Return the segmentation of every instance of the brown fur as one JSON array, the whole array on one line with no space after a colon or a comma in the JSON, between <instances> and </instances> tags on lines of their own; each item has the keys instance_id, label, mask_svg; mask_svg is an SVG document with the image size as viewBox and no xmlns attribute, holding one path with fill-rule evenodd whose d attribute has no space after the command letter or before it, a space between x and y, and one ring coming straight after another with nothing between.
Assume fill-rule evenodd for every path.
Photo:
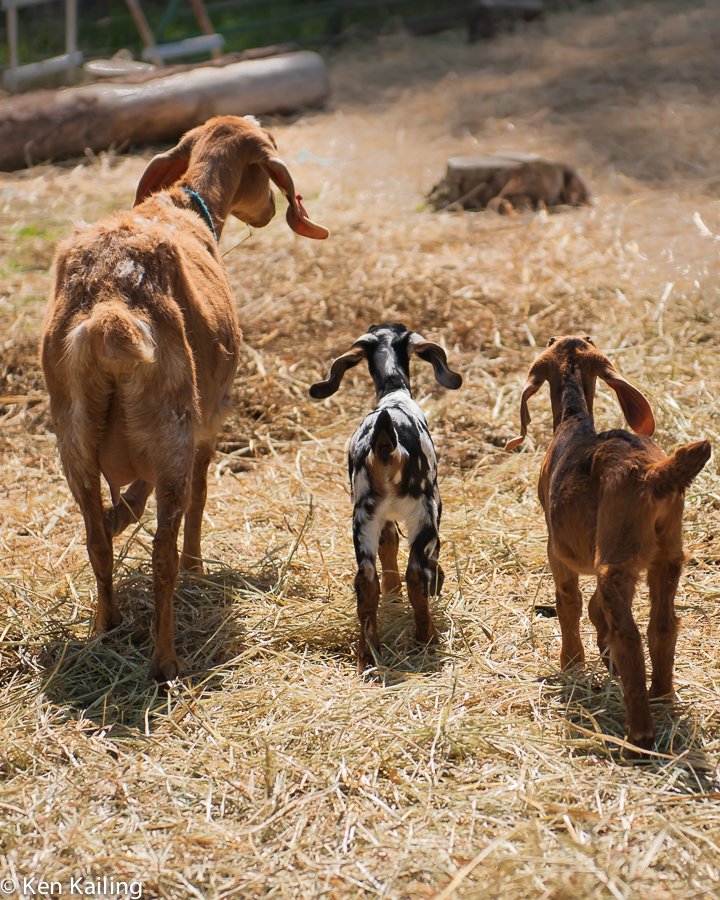
<instances>
[{"instance_id":1,"label":"brown fur","mask_svg":"<svg viewBox=\"0 0 720 900\"><path fill-rule=\"evenodd\" d=\"M299 205L289 173L277 157L274 139L254 123L227 115L189 132L176 148L154 158L141 179L134 210L110 215L94 225L79 228L56 250L55 279L45 320L41 356L58 444L68 482L84 516L90 559L97 579L98 601L95 628L101 632L120 623L122 617L112 591L112 538L141 516L151 490L156 490L158 523L153 543L153 579L155 598L155 644L149 675L163 682L177 677L180 667L174 646L173 595L178 569L177 536L184 515L185 531L181 565L188 570L201 571L201 524L207 489L207 471L218 430L228 410L241 339L231 287L214 238L195 201L182 187L196 191L204 199L218 237L230 213L253 225L264 226L276 212L269 176L292 196L293 228L320 238L328 233L308 220ZM101 475L111 488L112 507L103 510Z\"/></svg>"},{"instance_id":2,"label":"brown fur","mask_svg":"<svg viewBox=\"0 0 720 900\"><path fill-rule=\"evenodd\" d=\"M509 450L523 440L530 420L526 402L547 379L550 385L555 434L543 461L538 490L548 529L548 557L556 588L557 611L562 634L561 666L564 670L585 660L580 634L582 599L577 576L595 574L598 583L587 610L597 633L598 648L608 664L608 652L620 676L625 696L628 741L640 748L653 748L654 729L649 700L672 694L674 655L679 622L674 610L674 599L684 559L681 528L685 489L708 461L712 449L708 440L681 447L668 459L650 439L655 424L647 399L622 377L588 337L553 338L531 367L521 400L521 436L508 443ZM596 434L592 414L596 377L603 378L616 392L626 418L639 436L620 430ZM648 638L652 669L651 687L648 695L642 640L632 615L632 601L641 571L647 570L651 609Z\"/></svg>"}]
</instances>

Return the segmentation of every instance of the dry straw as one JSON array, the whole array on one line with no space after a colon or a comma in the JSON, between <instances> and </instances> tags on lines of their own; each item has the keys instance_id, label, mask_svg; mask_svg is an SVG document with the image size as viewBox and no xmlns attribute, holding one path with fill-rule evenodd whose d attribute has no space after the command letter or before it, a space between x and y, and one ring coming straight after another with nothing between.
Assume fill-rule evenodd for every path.
<instances>
[{"instance_id":1,"label":"dry straw","mask_svg":"<svg viewBox=\"0 0 720 900\"><path fill-rule=\"evenodd\" d=\"M658 754L646 765L624 761L622 693L599 665L588 620L583 619L588 662L582 672L560 673L558 621L540 614L553 600L535 484L551 424L547 394L534 397L530 439L524 451L506 455L500 447L517 431L519 388L536 351L552 333L586 332L650 398L658 420L657 442L666 450L707 435L718 448L720 254L720 112L716 104L719 4L617 1L550 15L546 24L470 48L455 34L423 39L394 34L330 58L336 94L331 110L271 125L314 218L333 227L332 240L319 245L291 237L281 218L226 256L248 345L210 486L204 536L209 574L179 579L175 610L185 677L164 696L145 681L152 613L149 557L153 512L117 543L116 583L126 623L107 638L88 637L95 594L79 517L60 470L35 354L53 244L74 217L89 220L129 202L147 156L107 156L0 177L0 306L4 381L0 390L3 504L0 531L0 865L4 877L45 876L69 888L71 875L142 880L146 897L429 898L683 898L716 896L720 877L718 533L720 486L713 460L688 493L685 531L689 557L677 598L683 626L677 648L677 703L657 710ZM445 590L434 611L443 639L436 652L414 646L408 603L390 598L382 606L383 652L375 677L360 680L354 669L355 620L344 443L373 401L369 378L357 368L337 395L322 404L310 403L306 390L371 322L399 320L444 343L466 382L458 394L443 393L420 363L411 374L441 454ZM595 207L552 215L430 214L421 205L449 155L471 151L529 150L577 164L595 192ZM600 427L622 424L614 398L602 387L595 406ZM223 252L247 234L239 223L223 236ZM644 628L648 611L644 588L635 607Z\"/></svg>"}]
</instances>

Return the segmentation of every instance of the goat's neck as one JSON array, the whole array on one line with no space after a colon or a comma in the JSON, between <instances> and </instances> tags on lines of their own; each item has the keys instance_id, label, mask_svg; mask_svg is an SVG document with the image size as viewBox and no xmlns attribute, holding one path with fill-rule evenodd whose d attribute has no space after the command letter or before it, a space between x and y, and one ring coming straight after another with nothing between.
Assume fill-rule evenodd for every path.
<instances>
[{"instance_id":1,"label":"goat's neck","mask_svg":"<svg viewBox=\"0 0 720 900\"><path fill-rule=\"evenodd\" d=\"M387 396L392 393L399 392L406 394L410 398L412 399L412 395L408 386L404 385L399 385L392 387L385 383L383 384L381 389L376 382L375 386L376 392L376 399L378 403Z\"/></svg>"},{"instance_id":2,"label":"goat's neck","mask_svg":"<svg viewBox=\"0 0 720 900\"><path fill-rule=\"evenodd\" d=\"M180 184L197 193L202 199L212 220L216 235L219 242L226 220L230 212L232 202L240 182L241 171L226 166L220 177L212 168L205 165L190 166ZM184 192L182 192L182 205L191 209L194 201Z\"/></svg>"},{"instance_id":3,"label":"goat's neck","mask_svg":"<svg viewBox=\"0 0 720 900\"><path fill-rule=\"evenodd\" d=\"M380 346L373 356L370 368L375 387L378 402L388 394L397 391L404 391L411 396L409 378L392 351Z\"/></svg>"},{"instance_id":4,"label":"goat's neck","mask_svg":"<svg viewBox=\"0 0 720 900\"><path fill-rule=\"evenodd\" d=\"M171 195L176 206L196 212L205 220L205 218L199 205L190 192L197 194L205 205L205 208L211 219L217 241L219 242L225 221L225 218L218 214L216 206L204 194L202 190L190 183L185 182L176 190L171 190Z\"/></svg>"},{"instance_id":5,"label":"goat's neck","mask_svg":"<svg viewBox=\"0 0 720 900\"><path fill-rule=\"evenodd\" d=\"M579 423L586 423L588 419L592 422L592 398L589 402L580 372L576 371L565 375L559 384L553 385L551 392L551 399L553 411L553 431L557 430L562 424Z\"/></svg>"}]
</instances>

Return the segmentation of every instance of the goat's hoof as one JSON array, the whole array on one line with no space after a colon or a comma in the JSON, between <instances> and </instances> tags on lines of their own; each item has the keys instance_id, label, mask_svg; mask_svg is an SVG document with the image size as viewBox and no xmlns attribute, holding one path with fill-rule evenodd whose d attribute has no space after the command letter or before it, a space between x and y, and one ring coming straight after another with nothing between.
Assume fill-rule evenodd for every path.
<instances>
[{"instance_id":1,"label":"goat's hoof","mask_svg":"<svg viewBox=\"0 0 720 900\"><path fill-rule=\"evenodd\" d=\"M149 666L148 675L149 680L153 680L160 684L165 684L178 678L180 671L180 664L176 656L161 664L153 657L150 662Z\"/></svg>"},{"instance_id":2,"label":"goat's hoof","mask_svg":"<svg viewBox=\"0 0 720 900\"><path fill-rule=\"evenodd\" d=\"M105 526L111 537L115 537L122 533L129 523L127 512L127 508L122 504L116 506L112 506L107 509L105 513Z\"/></svg>"},{"instance_id":3,"label":"goat's hoof","mask_svg":"<svg viewBox=\"0 0 720 900\"><path fill-rule=\"evenodd\" d=\"M363 649L358 651L357 664L357 671L360 676L366 671L377 666L376 658L373 654L373 648L367 645ZM375 654L379 655L379 650L375 648Z\"/></svg>"},{"instance_id":4,"label":"goat's hoof","mask_svg":"<svg viewBox=\"0 0 720 900\"><path fill-rule=\"evenodd\" d=\"M188 556L183 553L180 558L180 568L185 571L195 574L203 574L204 570L202 560L195 556Z\"/></svg>"},{"instance_id":5,"label":"goat's hoof","mask_svg":"<svg viewBox=\"0 0 720 900\"><path fill-rule=\"evenodd\" d=\"M362 675L367 670L375 666L375 662L372 657L362 656L358 656L357 663L357 671L358 675Z\"/></svg>"},{"instance_id":6,"label":"goat's hoof","mask_svg":"<svg viewBox=\"0 0 720 900\"><path fill-rule=\"evenodd\" d=\"M625 752L628 759L642 760L651 758L644 751L650 751L654 749L655 739L654 733L646 734L634 736L628 733L627 741L639 750L629 749Z\"/></svg>"},{"instance_id":7,"label":"goat's hoof","mask_svg":"<svg viewBox=\"0 0 720 900\"><path fill-rule=\"evenodd\" d=\"M417 643L425 645L436 645L439 643L439 639L433 623L430 623L429 627L422 629L416 629L416 633L415 637Z\"/></svg>"},{"instance_id":8,"label":"goat's hoof","mask_svg":"<svg viewBox=\"0 0 720 900\"><path fill-rule=\"evenodd\" d=\"M102 615L96 614L93 624L93 631L96 633L105 633L115 629L121 625L123 621L123 616L120 610L116 606L108 612Z\"/></svg>"},{"instance_id":9,"label":"goat's hoof","mask_svg":"<svg viewBox=\"0 0 720 900\"><path fill-rule=\"evenodd\" d=\"M658 687L651 685L649 692L649 699L652 701L667 704L673 704L675 697L672 685L668 688Z\"/></svg>"}]
</instances>

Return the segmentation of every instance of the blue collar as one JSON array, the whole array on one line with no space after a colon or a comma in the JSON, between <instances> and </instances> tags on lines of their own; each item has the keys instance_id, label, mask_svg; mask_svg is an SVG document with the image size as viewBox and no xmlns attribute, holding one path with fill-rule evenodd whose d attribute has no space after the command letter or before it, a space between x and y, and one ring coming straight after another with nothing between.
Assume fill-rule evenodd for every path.
<instances>
[{"instance_id":1,"label":"blue collar","mask_svg":"<svg viewBox=\"0 0 720 900\"><path fill-rule=\"evenodd\" d=\"M188 187L182 186L182 190L195 201L199 209L201 216L210 230L217 244L218 243L218 239L211 216L205 203L201 196L196 192Z\"/></svg>"}]
</instances>

